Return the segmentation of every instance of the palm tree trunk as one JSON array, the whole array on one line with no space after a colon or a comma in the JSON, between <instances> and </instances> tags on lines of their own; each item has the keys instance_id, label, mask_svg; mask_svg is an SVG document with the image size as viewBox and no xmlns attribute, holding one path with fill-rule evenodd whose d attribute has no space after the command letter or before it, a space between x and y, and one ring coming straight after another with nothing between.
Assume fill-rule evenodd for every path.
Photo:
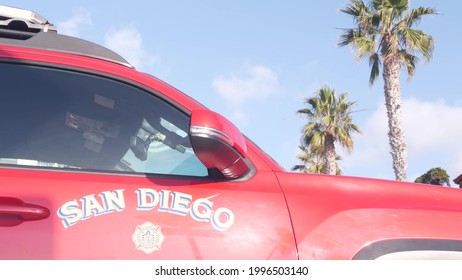
<instances>
[{"instance_id":1,"label":"palm tree trunk","mask_svg":"<svg viewBox=\"0 0 462 280\"><path fill-rule=\"evenodd\" d=\"M336 155L334 141L334 137L331 135L327 133L325 140L324 152L326 163L326 174L332 175L336 175L336 161L335 163Z\"/></svg>"},{"instance_id":2,"label":"palm tree trunk","mask_svg":"<svg viewBox=\"0 0 462 280\"><path fill-rule=\"evenodd\" d=\"M406 147L404 140L404 133L402 121L402 103L400 93L400 80L399 80L401 64L399 56L391 56L384 59L383 70L385 101L387 111L389 132L388 132L390 148L390 152L392 156L394 173L397 181L405 181L406 179L407 160Z\"/></svg>"}]
</instances>

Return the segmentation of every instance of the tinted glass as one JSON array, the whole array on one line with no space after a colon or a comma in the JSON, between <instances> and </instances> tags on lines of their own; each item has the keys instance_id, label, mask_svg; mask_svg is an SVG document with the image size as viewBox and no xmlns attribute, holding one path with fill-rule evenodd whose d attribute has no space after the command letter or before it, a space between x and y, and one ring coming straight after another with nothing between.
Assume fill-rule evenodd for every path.
<instances>
[{"instance_id":1,"label":"tinted glass","mask_svg":"<svg viewBox=\"0 0 462 280\"><path fill-rule=\"evenodd\" d=\"M0 112L0 164L8 164L60 168L69 168L105 171L121 171L178 175L207 176L207 170L194 155L189 139L189 117L168 103L136 87L108 78L70 71L35 66L14 64L0 64L1 73L0 78L1 93Z\"/></svg>"}]
</instances>

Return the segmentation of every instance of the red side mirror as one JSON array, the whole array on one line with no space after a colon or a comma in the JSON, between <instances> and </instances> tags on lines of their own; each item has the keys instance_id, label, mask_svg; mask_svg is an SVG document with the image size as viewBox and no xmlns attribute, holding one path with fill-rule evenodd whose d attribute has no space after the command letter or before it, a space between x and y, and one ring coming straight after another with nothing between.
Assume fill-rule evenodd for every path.
<instances>
[{"instance_id":1,"label":"red side mirror","mask_svg":"<svg viewBox=\"0 0 462 280\"><path fill-rule=\"evenodd\" d=\"M236 179L244 176L251 170L245 160L247 151L245 139L237 127L224 117L212 111L204 110L197 110L192 112L190 130L191 142L196 155L207 168L217 168L227 179Z\"/></svg>"}]
</instances>

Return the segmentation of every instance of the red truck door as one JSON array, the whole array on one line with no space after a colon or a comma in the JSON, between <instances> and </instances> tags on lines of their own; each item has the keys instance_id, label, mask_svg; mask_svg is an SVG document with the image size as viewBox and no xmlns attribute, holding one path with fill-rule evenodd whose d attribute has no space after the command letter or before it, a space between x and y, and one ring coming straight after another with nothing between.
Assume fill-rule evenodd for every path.
<instances>
[{"instance_id":1,"label":"red truck door","mask_svg":"<svg viewBox=\"0 0 462 280\"><path fill-rule=\"evenodd\" d=\"M216 175L216 171L208 169L197 159L189 139L190 116L186 107L167 98L159 91L129 82L129 77L122 78L99 73L29 64L2 62L0 80L2 99L0 105L0 259L281 259L296 259L295 243L285 201L273 172L261 170L256 166L247 178L229 181Z\"/></svg>"}]
</instances>

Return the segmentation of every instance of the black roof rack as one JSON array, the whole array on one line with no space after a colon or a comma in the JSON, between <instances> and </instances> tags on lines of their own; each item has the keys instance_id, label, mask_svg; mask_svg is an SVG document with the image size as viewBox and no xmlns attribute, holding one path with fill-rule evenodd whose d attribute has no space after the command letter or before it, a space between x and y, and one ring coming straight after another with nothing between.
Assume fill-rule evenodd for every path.
<instances>
[{"instance_id":1,"label":"black roof rack","mask_svg":"<svg viewBox=\"0 0 462 280\"><path fill-rule=\"evenodd\" d=\"M32 11L1 5L0 6L0 29L9 29L15 31L27 31L36 33L40 31L49 32L47 31L56 32L55 26L48 20L42 16Z\"/></svg>"},{"instance_id":2,"label":"black roof rack","mask_svg":"<svg viewBox=\"0 0 462 280\"><path fill-rule=\"evenodd\" d=\"M32 36L26 39L12 39L7 37L3 37L4 32L0 32L0 49L2 44L4 45L33 48L63 52L85 56L96 58L120 64L131 68L135 68L131 64L122 57L113 51L100 45L82 39L50 32L42 32L36 33ZM27 37L28 33L23 36Z\"/></svg>"},{"instance_id":3,"label":"black roof rack","mask_svg":"<svg viewBox=\"0 0 462 280\"><path fill-rule=\"evenodd\" d=\"M3 45L25 47L63 52L91 57L113 62L132 68L135 68L122 57L113 51L95 43L74 37L58 34L55 26L48 20L34 12L26 10L0 5L0 47Z\"/></svg>"}]
</instances>

